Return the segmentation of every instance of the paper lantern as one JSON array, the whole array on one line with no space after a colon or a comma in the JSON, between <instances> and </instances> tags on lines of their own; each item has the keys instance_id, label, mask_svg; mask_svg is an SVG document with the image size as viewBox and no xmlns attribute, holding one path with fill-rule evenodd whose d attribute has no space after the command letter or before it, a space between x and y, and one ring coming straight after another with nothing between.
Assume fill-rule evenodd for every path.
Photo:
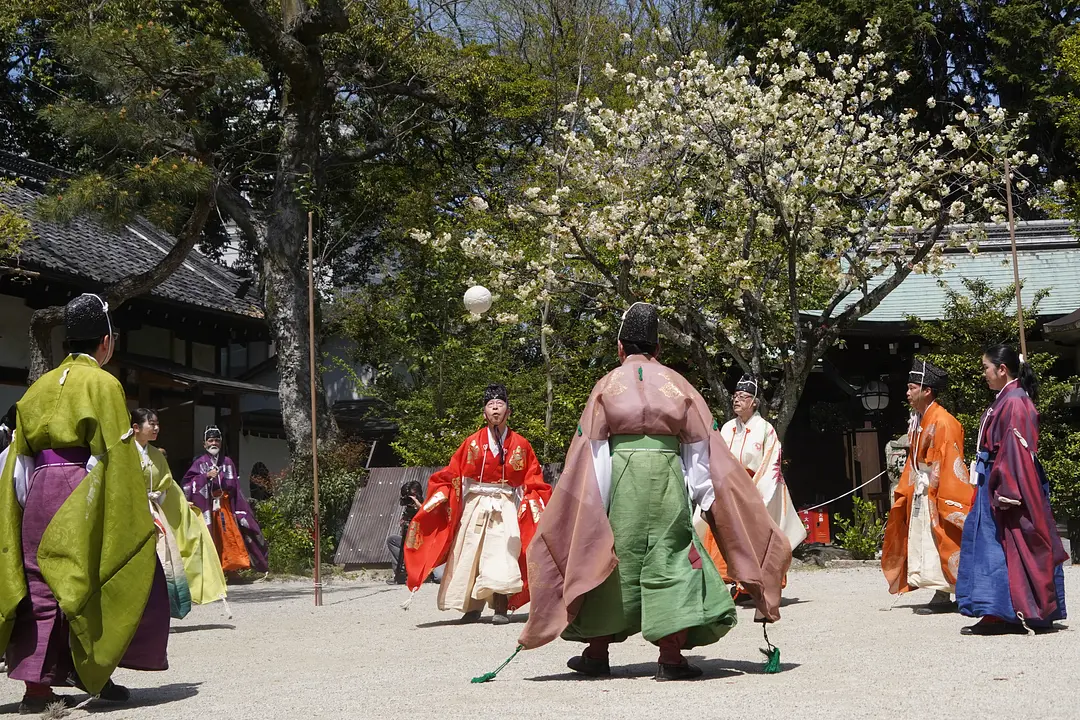
<instances>
[{"instance_id":1,"label":"paper lantern","mask_svg":"<svg viewBox=\"0 0 1080 720\"><path fill-rule=\"evenodd\" d=\"M467 290L464 296L464 304L467 310L473 315L478 317L490 309L492 302L491 292L484 287L479 285L471 287Z\"/></svg>"}]
</instances>

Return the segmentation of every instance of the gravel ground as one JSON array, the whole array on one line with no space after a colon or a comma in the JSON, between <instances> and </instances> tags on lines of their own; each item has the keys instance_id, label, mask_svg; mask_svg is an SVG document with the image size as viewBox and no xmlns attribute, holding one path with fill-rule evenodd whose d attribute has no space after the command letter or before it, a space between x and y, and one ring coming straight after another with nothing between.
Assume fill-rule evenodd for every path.
<instances>
[{"instance_id":1,"label":"gravel ground","mask_svg":"<svg viewBox=\"0 0 1080 720\"><path fill-rule=\"evenodd\" d=\"M230 589L233 619L226 619L221 604L199 607L172 629L169 671L160 674L119 671L115 679L133 689L133 704L120 708L98 702L69 716L103 715L114 719L255 718L586 718L711 717L720 718L954 718L995 717L1052 719L1080 717L1080 645L1069 629L1041 636L961 637L959 629L972 621L957 615L919 617L910 610L931 597L927 590L902 598L892 610L881 572L872 567L793 571L786 592L782 620L769 635L782 649L783 673L762 674L762 634L749 609L740 610L740 624L720 643L688 652L707 671L705 679L692 683L654 682L656 650L638 637L611 649L616 676L607 680L580 679L565 669L565 661L582 647L559 641L519 655L492 683L473 685L469 678L493 669L512 652L523 616L506 626L457 626L455 615L435 610L435 585L425 585L406 614L398 607L408 594L402 586L340 580L324 590L324 607L314 608L309 582L260 582ZM15 712L22 684L0 682L0 713ZM1080 584L1080 568L1067 568L1066 579L1071 591Z\"/></svg>"}]
</instances>

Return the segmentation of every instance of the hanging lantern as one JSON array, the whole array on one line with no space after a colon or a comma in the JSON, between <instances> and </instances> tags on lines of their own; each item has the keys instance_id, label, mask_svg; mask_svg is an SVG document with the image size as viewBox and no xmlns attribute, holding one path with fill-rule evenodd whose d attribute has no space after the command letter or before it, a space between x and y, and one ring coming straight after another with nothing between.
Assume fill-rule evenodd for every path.
<instances>
[{"instance_id":1,"label":"hanging lantern","mask_svg":"<svg viewBox=\"0 0 1080 720\"><path fill-rule=\"evenodd\" d=\"M887 385L879 380L872 380L864 385L859 394L863 407L868 411L873 412L878 412L884 410L889 404L890 399Z\"/></svg>"}]
</instances>

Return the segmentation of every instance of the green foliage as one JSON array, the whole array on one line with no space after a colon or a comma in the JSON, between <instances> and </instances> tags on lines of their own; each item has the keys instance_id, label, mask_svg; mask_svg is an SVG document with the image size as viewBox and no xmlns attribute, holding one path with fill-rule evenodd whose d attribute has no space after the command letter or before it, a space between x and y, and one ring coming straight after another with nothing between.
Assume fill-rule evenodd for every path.
<instances>
[{"instance_id":1,"label":"green foliage","mask_svg":"<svg viewBox=\"0 0 1080 720\"><path fill-rule=\"evenodd\" d=\"M270 498L257 503L256 514L269 546L269 564L273 573L300 574L312 570L314 557L313 530L314 526L312 469L308 458L304 458L268 482ZM320 526L322 559L330 563L344 530L356 491L364 485L366 477L367 446L354 442L326 443L319 451Z\"/></svg>"},{"instance_id":2,"label":"green foliage","mask_svg":"<svg viewBox=\"0 0 1080 720\"><path fill-rule=\"evenodd\" d=\"M11 188L13 184L6 181L0 181L0 261L18 254L21 243L30 237L31 231L30 223L20 214L3 203L2 198L3 193Z\"/></svg>"},{"instance_id":3,"label":"green foliage","mask_svg":"<svg viewBox=\"0 0 1080 720\"><path fill-rule=\"evenodd\" d=\"M546 373L538 336L539 316L514 316L520 307L512 297L496 297L491 313L480 320L470 319L461 302L472 266L457 252L436 256L430 249L405 241L383 281L341 299L336 309L341 332L356 341L358 357L377 366L379 379L372 389L389 404L400 431L394 446L406 466L444 465L463 439L483 425L480 400L484 386L499 381L507 386L512 404L511 426L530 441L542 462L561 462L593 383L616 363L614 340L595 331L584 310L561 298L551 321L553 403L550 428L546 421Z\"/></svg>"},{"instance_id":4,"label":"green foliage","mask_svg":"<svg viewBox=\"0 0 1080 720\"><path fill-rule=\"evenodd\" d=\"M924 321L911 316L916 333L929 341L934 350L927 358L950 374L950 385L940 398L941 405L955 416L964 428L966 457L974 457L981 415L993 400L994 394L987 386L981 369L981 359L984 348L1003 343L1018 346L1014 285L995 290L986 282L978 279L965 279L963 291L946 287L947 298L942 321ZM1028 362L1039 380L1040 388L1035 403L1039 413L1039 457L1050 479L1054 511L1064 517L1080 517L1080 423L1065 402L1079 377L1062 378L1055 375L1056 355L1043 352L1029 352ZM1029 333L1034 327L1039 304L1048 291L1040 290L1034 294L1030 306L1024 309L1025 323Z\"/></svg>"},{"instance_id":5,"label":"green foliage","mask_svg":"<svg viewBox=\"0 0 1080 720\"><path fill-rule=\"evenodd\" d=\"M836 517L835 522L838 531L835 537L837 544L851 552L854 559L865 560L874 559L882 546L885 530L885 521L879 517L875 503L857 497L853 498L853 519Z\"/></svg>"}]
</instances>

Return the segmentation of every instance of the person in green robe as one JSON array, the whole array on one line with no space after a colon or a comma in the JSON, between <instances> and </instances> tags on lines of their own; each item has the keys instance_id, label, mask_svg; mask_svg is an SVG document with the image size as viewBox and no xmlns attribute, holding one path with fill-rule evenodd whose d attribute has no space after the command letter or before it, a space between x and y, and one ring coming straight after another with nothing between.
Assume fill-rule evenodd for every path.
<instances>
[{"instance_id":1,"label":"person in green robe","mask_svg":"<svg viewBox=\"0 0 1080 720\"><path fill-rule=\"evenodd\" d=\"M116 340L106 303L96 295L84 294L67 303L64 314L66 345L70 354L57 368L38 379L17 404L17 429L0 477L0 650L6 650L9 677L27 684L20 713L39 712L54 702L67 702L53 688L73 685L106 700L121 702L130 699L129 691L109 680L117 666L143 670L166 670L169 623L168 595L156 552L156 531L147 500L145 483L120 382L103 368L112 355Z\"/></svg>"},{"instance_id":2,"label":"person in green robe","mask_svg":"<svg viewBox=\"0 0 1080 720\"><path fill-rule=\"evenodd\" d=\"M566 665L583 676L610 677L609 647L639 633L659 648L656 681L687 680L702 676L702 669L689 663L682 650L714 644L736 625L736 612L731 595L692 526L693 505L700 506L736 578L754 598L758 622L778 621L781 581L791 561L791 545L769 515L747 473L730 452L704 399L678 372L659 363L658 312L654 305L636 302L626 313L617 338L620 366L598 381L581 417L561 475L527 553L532 602L529 617L518 643L524 649L538 648L557 637L588 645Z\"/></svg>"},{"instance_id":3,"label":"person in green robe","mask_svg":"<svg viewBox=\"0 0 1080 720\"><path fill-rule=\"evenodd\" d=\"M226 599L226 582L212 537L198 510L189 504L181 488L175 481L163 452L151 443L157 440L160 429L158 414L151 409L138 408L131 413L131 423L146 479L152 513L159 530L157 546L158 557L165 572L169 593L172 618L183 618L190 609L191 603L204 604Z\"/></svg>"}]
</instances>

